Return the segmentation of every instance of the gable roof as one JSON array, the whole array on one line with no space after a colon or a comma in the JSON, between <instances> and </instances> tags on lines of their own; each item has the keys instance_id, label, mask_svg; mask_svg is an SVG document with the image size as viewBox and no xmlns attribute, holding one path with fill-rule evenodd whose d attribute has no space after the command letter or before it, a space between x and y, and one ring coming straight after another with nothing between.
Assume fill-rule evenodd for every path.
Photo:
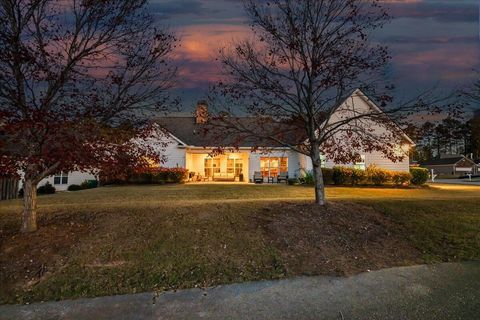
<instances>
[{"instance_id":1,"label":"gable roof","mask_svg":"<svg viewBox=\"0 0 480 320\"><path fill-rule=\"evenodd\" d=\"M165 129L182 145L196 147L231 147L236 145L240 142L239 147L267 147L276 148L285 146L268 139L254 136L247 136L241 137L242 134L238 132L225 130L221 135L212 132L212 125L206 124L196 123L196 117L192 114L182 114L181 116L177 115L160 117L156 118L155 122ZM300 132L290 132L282 135L282 139L289 145L299 145L307 139L306 133ZM378 112L384 112L358 88L350 96L356 95L361 98L364 102ZM258 118L254 117L238 117L234 119L246 127L255 128L258 124ZM411 144L415 144L394 121L385 115L398 129L402 134L403 138ZM276 130L272 130L273 136Z\"/></svg>"},{"instance_id":2,"label":"gable roof","mask_svg":"<svg viewBox=\"0 0 480 320\"><path fill-rule=\"evenodd\" d=\"M155 119L155 122L165 129L178 141L186 146L199 147L233 147L240 143L239 147L269 147L273 148L284 147L280 144L276 143L269 139L253 136L241 136L241 133L229 131L226 129L221 132L214 132L211 124L196 123L196 117L192 116L168 116ZM251 117L240 117L235 120L246 126L255 126L258 119ZM291 135L285 137L286 142L292 145L296 145L303 141L305 137L301 135L301 139L297 139L297 135Z\"/></svg>"},{"instance_id":3,"label":"gable roof","mask_svg":"<svg viewBox=\"0 0 480 320\"><path fill-rule=\"evenodd\" d=\"M476 165L474 161L464 156L457 156L459 157L454 157L442 158L434 159L424 162L421 163L422 166L426 166L443 165L454 165L461 161L465 159L466 160L470 162L474 165Z\"/></svg>"},{"instance_id":4,"label":"gable roof","mask_svg":"<svg viewBox=\"0 0 480 320\"><path fill-rule=\"evenodd\" d=\"M371 99L362 91L360 89L356 89L352 94L353 95L355 94L361 98L367 104L378 112L383 113L402 134L402 135L411 145L415 145L415 143L393 119L392 119Z\"/></svg>"}]
</instances>

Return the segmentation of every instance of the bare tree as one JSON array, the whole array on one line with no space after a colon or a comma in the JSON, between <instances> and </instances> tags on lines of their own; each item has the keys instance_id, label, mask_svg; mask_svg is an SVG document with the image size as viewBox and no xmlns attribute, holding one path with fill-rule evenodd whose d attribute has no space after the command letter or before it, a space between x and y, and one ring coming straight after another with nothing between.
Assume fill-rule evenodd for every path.
<instances>
[{"instance_id":1,"label":"bare tree","mask_svg":"<svg viewBox=\"0 0 480 320\"><path fill-rule=\"evenodd\" d=\"M388 118L386 110L379 110L358 88L370 90L377 84L390 58L386 47L371 42L370 38L373 31L383 26L390 18L378 0L357 1L353 0L280 0L266 1L247 0L244 6L251 21L252 39L236 42L233 47L221 50L220 57L227 79L219 83L214 90L212 103L220 112L212 117L217 128L243 133L243 137L254 136L263 138L308 156L312 162L315 179L316 204L325 205L325 198L322 171L322 155L341 163L352 162L360 158L360 150L371 151L382 151L384 155L394 161L402 160L407 154L399 154L396 147L404 142L402 129ZM358 110L354 107L358 97L369 102L372 107L368 110ZM247 114L256 120L254 124L238 121L237 114ZM389 96L375 95L385 107L392 100ZM390 114L401 110L398 106L390 109Z\"/></svg>"},{"instance_id":2,"label":"bare tree","mask_svg":"<svg viewBox=\"0 0 480 320\"><path fill-rule=\"evenodd\" d=\"M87 170L111 164L116 154L128 155L133 163L144 161L146 155L155 157L155 153L132 142L132 137L146 133L140 130L145 123L148 115L163 108L167 97L166 92L172 86L175 69L167 65L167 57L176 45L176 38L167 30L157 26L147 11L145 0L107 0L103 1L83 0L0 0L0 108L3 136L2 153L12 166L23 172L24 204L22 231L28 232L37 230L36 215L36 187L42 179L58 171Z\"/></svg>"}]
</instances>

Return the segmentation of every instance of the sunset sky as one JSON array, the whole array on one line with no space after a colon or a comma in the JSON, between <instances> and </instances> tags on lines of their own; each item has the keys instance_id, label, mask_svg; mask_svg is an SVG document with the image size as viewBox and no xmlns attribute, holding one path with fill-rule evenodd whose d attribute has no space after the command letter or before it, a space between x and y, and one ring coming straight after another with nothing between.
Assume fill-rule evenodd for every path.
<instances>
[{"instance_id":1,"label":"sunset sky","mask_svg":"<svg viewBox=\"0 0 480 320\"><path fill-rule=\"evenodd\" d=\"M375 36L375 40L387 45L393 57L390 69L389 80L397 86L396 94L400 97L415 96L418 92L435 87L443 91L468 85L479 75L474 72L480 68L479 11L479 0L386 0L394 20ZM150 5L153 13L166 24L171 27L181 39L181 45L174 57L180 73L179 90L185 108L191 108L197 100L203 97L209 85L218 78L219 68L215 61L216 55L220 47L229 45L233 40L248 37L249 31L240 0L152 0Z\"/></svg>"}]
</instances>

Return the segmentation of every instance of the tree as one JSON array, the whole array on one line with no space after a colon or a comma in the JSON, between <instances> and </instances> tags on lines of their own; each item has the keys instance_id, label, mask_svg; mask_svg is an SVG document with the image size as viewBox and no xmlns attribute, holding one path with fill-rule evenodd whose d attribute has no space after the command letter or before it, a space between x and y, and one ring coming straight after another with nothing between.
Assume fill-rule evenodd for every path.
<instances>
[{"instance_id":1,"label":"tree","mask_svg":"<svg viewBox=\"0 0 480 320\"><path fill-rule=\"evenodd\" d=\"M248 0L245 4L245 9L250 20L253 33L252 39L235 42L232 49L225 49L220 52L220 57L227 79L219 83L214 90L211 103L218 109L217 114L211 116L216 127L225 130L233 130L243 133L243 137L257 136L306 155L311 158L315 180L316 204L324 205L325 199L322 172L322 155L341 163L353 162L360 159L360 150L381 151L389 158L397 162L406 156L393 151L403 142L398 138L403 136L400 128L389 119L386 110L357 111L353 105L358 97L364 95L354 89L361 88L369 91L379 79L390 58L386 47L370 42L370 34L388 21L389 16L378 0L334 0L323 1L309 0L274 0L270 1ZM253 120L247 125L234 115L249 114ZM392 100L386 95L375 95L384 106ZM338 118L339 112L348 98L348 106ZM389 110L389 115L400 111L400 106ZM375 130L374 126L381 126L388 130Z\"/></svg>"},{"instance_id":2,"label":"tree","mask_svg":"<svg viewBox=\"0 0 480 320\"><path fill-rule=\"evenodd\" d=\"M156 26L152 16L147 13L145 0L120 1L116 0L95 1L87 0L0 0L0 110L4 143L2 149L3 156L19 171L23 172L24 203L22 231L28 232L37 230L36 215L36 187L42 179L59 171L86 170L112 165L119 154L129 159L131 164L142 165L147 157L158 157L152 149L134 142L133 137L144 137L152 130L144 130L149 115L163 108L167 97L167 90L172 86L175 69L166 64L168 56L177 43L175 37L166 29Z\"/></svg>"},{"instance_id":3,"label":"tree","mask_svg":"<svg viewBox=\"0 0 480 320\"><path fill-rule=\"evenodd\" d=\"M469 120L467 124L470 137L470 148L471 148L470 152L473 153L474 157L480 158L480 109L478 109L480 105L480 79L474 83L474 84L471 90L465 93L466 95L477 108L474 112L473 117Z\"/></svg>"}]
</instances>

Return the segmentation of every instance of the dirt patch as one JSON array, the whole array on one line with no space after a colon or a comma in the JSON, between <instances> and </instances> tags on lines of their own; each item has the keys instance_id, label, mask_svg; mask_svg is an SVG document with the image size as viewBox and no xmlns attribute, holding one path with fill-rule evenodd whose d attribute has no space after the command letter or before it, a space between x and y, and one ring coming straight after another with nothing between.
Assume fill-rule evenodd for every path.
<instances>
[{"instance_id":1,"label":"dirt patch","mask_svg":"<svg viewBox=\"0 0 480 320\"><path fill-rule=\"evenodd\" d=\"M20 227L19 221L11 224L0 233L0 280L3 294L19 289L27 291L37 283L48 278L52 273L61 269L67 264L72 252L79 244L81 239L91 232L94 219L94 215L84 214L63 214L56 214L41 215L38 222L39 231L28 234L23 234L18 231Z\"/></svg>"},{"instance_id":2,"label":"dirt patch","mask_svg":"<svg viewBox=\"0 0 480 320\"><path fill-rule=\"evenodd\" d=\"M335 275L349 275L370 270L422 262L421 253L406 241L401 227L382 214L369 207L353 203L340 203L332 202L324 207L309 204L281 203L277 205L265 207L261 215L255 217L256 226L263 230L268 241L279 251L288 274L293 275L316 275L320 274Z\"/></svg>"}]
</instances>

